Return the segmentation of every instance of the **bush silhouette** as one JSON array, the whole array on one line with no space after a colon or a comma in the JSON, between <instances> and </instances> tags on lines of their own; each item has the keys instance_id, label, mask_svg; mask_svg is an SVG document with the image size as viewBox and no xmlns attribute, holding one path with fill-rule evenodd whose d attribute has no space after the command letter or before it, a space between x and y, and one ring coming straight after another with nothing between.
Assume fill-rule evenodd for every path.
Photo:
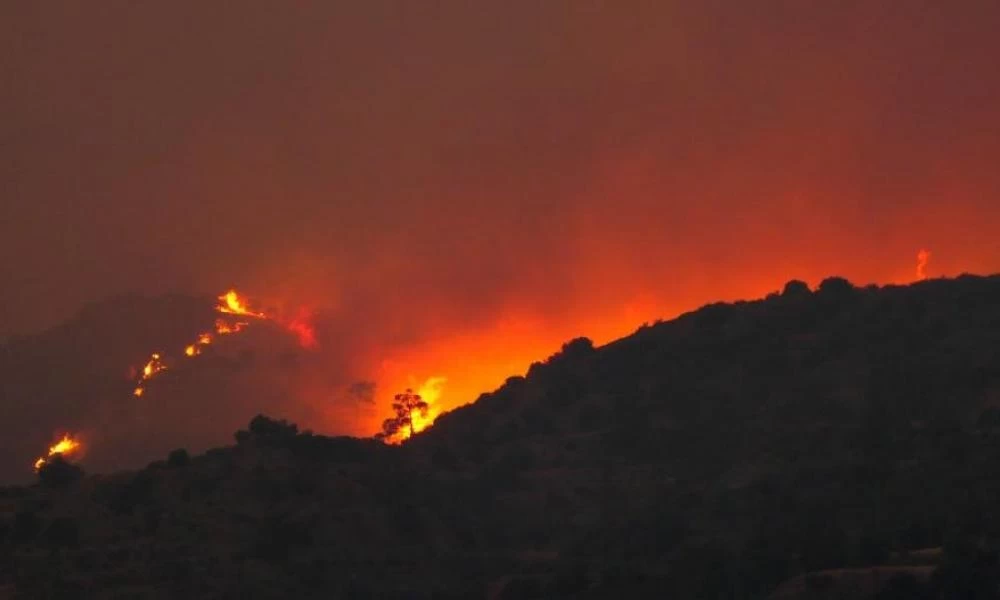
<instances>
[{"instance_id":1,"label":"bush silhouette","mask_svg":"<svg viewBox=\"0 0 1000 600\"><path fill-rule=\"evenodd\" d=\"M187 466L190 462L190 457L186 449L180 448L172 451L168 456L167 462L168 466L176 468Z\"/></svg>"},{"instance_id":2,"label":"bush silhouette","mask_svg":"<svg viewBox=\"0 0 1000 600\"><path fill-rule=\"evenodd\" d=\"M809 287L805 282L798 280L791 280L785 284L781 296L784 298L801 298L810 296L812 292Z\"/></svg>"},{"instance_id":3,"label":"bush silhouette","mask_svg":"<svg viewBox=\"0 0 1000 600\"><path fill-rule=\"evenodd\" d=\"M263 437L293 437L298 433L297 425L290 423L285 420L276 420L259 414L250 421L249 428L250 433L256 436Z\"/></svg>"},{"instance_id":4,"label":"bush silhouette","mask_svg":"<svg viewBox=\"0 0 1000 600\"><path fill-rule=\"evenodd\" d=\"M237 444L244 444L252 440L256 440L271 443L293 439L298 433L298 426L285 420L273 419L259 413L250 422L247 430L238 430L234 435Z\"/></svg>"},{"instance_id":5,"label":"bush silhouette","mask_svg":"<svg viewBox=\"0 0 1000 600\"><path fill-rule=\"evenodd\" d=\"M39 481L43 486L50 487L65 487L77 481L83 477L83 470L78 466L72 464L67 461L60 454L56 454L50 458L39 468L38 473Z\"/></svg>"}]
</instances>

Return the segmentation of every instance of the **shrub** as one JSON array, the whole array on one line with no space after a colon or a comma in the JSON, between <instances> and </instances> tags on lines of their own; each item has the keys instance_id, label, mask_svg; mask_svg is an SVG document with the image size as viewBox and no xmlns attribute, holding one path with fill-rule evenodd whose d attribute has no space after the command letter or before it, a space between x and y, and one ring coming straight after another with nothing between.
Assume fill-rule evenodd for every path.
<instances>
[{"instance_id":1,"label":"shrub","mask_svg":"<svg viewBox=\"0 0 1000 600\"><path fill-rule=\"evenodd\" d=\"M249 425L249 432L255 436L263 438L284 438L296 436L298 430L296 425L285 420L276 420L259 414L252 419Z\"/></svg>"},{"instance_id":2,"label":"shrub","mask_svg":"<svg viewBox=\"0 0 1000 600\"><path fill-rule=\"evenodd\" d=\"M807 297L812 294L809 287L806 283L799 280L791 280L785 284L781 296L784 298L798 298Z\"/></svg>"},{"instance_id":3,"label":"shrub","mask_svg":"<svg viewBox=\"0 0 1000 600\"><path fill-rule=\"evenodd\" d=\"M167 463L169 467L177 468L187 466L190 462L190 457L186 449L180 448L172 451L168 456Z\"/></svg>"},{"instance_id":4,"label":"shrub","mask_svg":"<svg viewBox=\"0 0 1000 600\"><path fill-rule=\"evenodd\" d=\"M50 487L64 487L76 482L83 477L83 470L78 466L72 464L67 461L60 455L56 454L49 459L38 471L39 481L43 486Z\"/></svg>"}]
</instances>

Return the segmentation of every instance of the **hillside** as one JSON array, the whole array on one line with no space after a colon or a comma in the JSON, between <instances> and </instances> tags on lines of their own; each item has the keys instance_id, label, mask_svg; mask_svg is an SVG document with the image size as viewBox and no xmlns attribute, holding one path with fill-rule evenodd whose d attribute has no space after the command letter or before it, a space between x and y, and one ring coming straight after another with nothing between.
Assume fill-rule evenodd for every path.
<instances>
[{"instance_id":1,"label":"hillside","mask_svg":"<svg viewBox=\"0 0 1000 600\"><path fill-rule=\"evenodd\" d=\"M140 471L78 478L67 468L30 487L9 487L0 491L0 596L43 597L567 598L641 597L716 598L833 598L844 580L874 572L891 574L853 597L905 598L996 598L997 562L1000 438L1000 277L965 276L902 287L856 288L840 278L828 279L814 292L798 282L761 301L711 305L597 349L583 338L473 403L440 417L434 427L401 446L297 432L294 426L258 416L233 445L190 458L181 451Z\"/></svg>"},{"instance_id":2,"label":"hillside","mask_svg":"<svg viewBox=\"0 0 1000 600\"><path fill-rule=\"evenodd\" d=\"M238 336L215 337L211 345L203 348L195 361L185 357L182 350L203 332L212 331L218 315L213 298L172 295L153 297L131 295L111 298L88 305L63 324L37 334L17 337L0 344L0 420L6 427L0 439L0 483L31 481L31 461L62 432L72 432L87 440L85 462L95 473L140 467L179 444L200 452L220 443L256 412L272 412L288 393L278 382L298 375L296 360L302 355L293 338L270 323L257 323ZM163 355L166 370L141 399L133 396L137 373L155 352Z\"/></svg>"}]
</instances>

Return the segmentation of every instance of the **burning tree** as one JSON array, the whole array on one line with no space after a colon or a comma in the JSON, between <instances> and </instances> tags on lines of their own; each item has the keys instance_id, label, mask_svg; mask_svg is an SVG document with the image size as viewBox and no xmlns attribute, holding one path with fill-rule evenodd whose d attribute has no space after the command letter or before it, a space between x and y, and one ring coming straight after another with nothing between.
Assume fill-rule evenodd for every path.
<instances>
[{"instance_id":1,"label":"burning tree","mask_svg":"<svg viewBox=\"0 0 1000 600\"><path fill-rule=\"evenodd\" d=\"M397 416L385 420L382 425L382 431L375 437L384 440L394 438L402 432L408 437L412 437L415 433L414 426L414 413L424 416L428 414L429 404L418 394L414 393L412 389L408 389L403 393L395 395L392 406Z\"/></svg>"}]
</instances>

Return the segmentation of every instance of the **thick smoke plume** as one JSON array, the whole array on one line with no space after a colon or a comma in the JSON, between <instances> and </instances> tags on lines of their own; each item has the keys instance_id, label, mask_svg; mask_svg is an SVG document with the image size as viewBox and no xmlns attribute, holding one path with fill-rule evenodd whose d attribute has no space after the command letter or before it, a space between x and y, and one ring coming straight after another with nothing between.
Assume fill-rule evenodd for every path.
<instances>
[{"instance_id":1,"label":"thick smoke plume","mask_svg":"<svg viewBox=\"0 0 1000 600\"><path fill-rule=\"evenodd\" d=\"M445 376L438 401L445 408L469 401L580 334L601 342L709 301L761 296L795 277L813 283L835 273L860 283L912 281L914 250L925 244L935 249L935 275L1000 269L1000 171L1000 78L995 77L1000 4L974 1L957 6L926 0L905 3L571 2L299 2L293 6L249 0L237 8L194 3L54 2L5 3L0 9L0 178L5 184L0 210L0 336L11 338L2 360L35 376L30 383L4 383L0 422L41 408L71 420L34 433L29 461L72 421L135 418L135 429L177 445L226 440L217 430L242 424L262 407L320 431L371 434L394 393ZM278 326L266 353L251 338L199 360L198 373L163 375L179 387L159 421L109 399L128 369L175 335L169 327L154 337L150 323L79 333L67 350L37 348L84 305L124 294L182 293L209 297L232 285L310 329L296 340ZM210 320L164 318L194 325L177 329L180 348L213 325ZM89 372L77 366L83 352L100 355L107 346L122 349ZM350 387L361 380L377 384L372 394ZM108 440L126 456L131 441ZM62 384L38 384L59 371Z\"/></svg>"}]
</instances>

